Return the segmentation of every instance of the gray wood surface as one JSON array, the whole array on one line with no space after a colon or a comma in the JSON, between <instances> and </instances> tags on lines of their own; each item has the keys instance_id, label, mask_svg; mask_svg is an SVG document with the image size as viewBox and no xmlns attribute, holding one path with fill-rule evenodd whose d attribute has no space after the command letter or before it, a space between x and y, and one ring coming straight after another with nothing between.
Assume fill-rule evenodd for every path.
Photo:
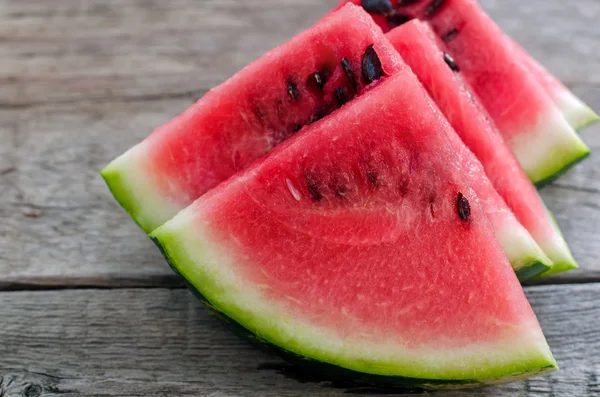
<instances>
[{"instance_id":1,"label":"gray wood surface","mask_svg":"<svg viewBox=\"0 0 600 397\"><path fill-rule=\"evenodd\" d=\"M265 52L315 22L337 0L0 0L0 396L234 396L341 396L348 390L317 383L301 383L271 369L282 363L250 347L220 327L184 289L147 238L115 203L97 173L107 162L149 134L152 128L175 116L210 89ZM600 156L594 155L541 193L555 215L582 269L544 281L555 285L528 287L528 293L561 366L561 371L543 378L487 390L437 394L445 396L600 396L600 314L596 301L600 287ZM482 0L484 6L501 26L596 110L600 108L600 1L580 0L572 4L556 0ZM600 126L591 127L581 134L595 152L600 153Z\"/></svg>"},{"instance_id":2,"label":"gray wood surface","mask_svg":"<svg viewBox=\"0 0 600 397\"><path fill-rule=\"evenodd\" d=\"M335 388L325 382L300 382L291 368L275 357L261 352L242 341L222 326L188 291L181 289L120 289L116 290L41 291L8 292L0 293L0 317L5 325L0 328L0 377L5 396L28 396L27 390L40 390L42 396L168 396L187 395L220 397L247 396L343 396L350 392L373 395L366 390L358 390L339 385ZM430 394L442 397L491 396L517 396L530 397L597 396L600 391L600 335L595 325L600 314L596 299L600 293L600 284L589 284L528 287L526 291L562 369L550 375L504 386L461 392L439 392Z\"/></svg>"}]
</instances>

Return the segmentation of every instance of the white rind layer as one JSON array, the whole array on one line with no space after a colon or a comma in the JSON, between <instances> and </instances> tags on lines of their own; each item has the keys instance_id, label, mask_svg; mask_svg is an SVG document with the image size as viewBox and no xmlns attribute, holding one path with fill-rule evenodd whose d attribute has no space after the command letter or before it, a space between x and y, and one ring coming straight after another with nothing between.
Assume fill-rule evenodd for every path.
<instances>
[{"instance_id":1,"label":"white rind layer","mask_svg":"<svg viewBox=\"0 0 600 397\"><path fill-rule=\"evenodd\" d=\"M536 242L531 235L517 220L514 216L508 217L504 216L495 218L493 214L487 214L493 227L497 239L507 256L514 270L517 272L527 266L532 265L538 262L542 264L550 265L553 263ZM504 219L504 223L500 225L500 219Z\"/></svg>"},{"instance_id":2,"label":"white rind layer","mask_svg":"<svg viewBox=\"0 0 600 397\"><path fill-rule=\"evenodd\" d=\"M581 100L571 92L565 89L566 90L558 90L551 95L552 99L558 107L563 113L567 121L575 130L579 130L595 122L600 121L600 117L588 106Z\"/></svg>"},{"instance_id":3,"label":"white rind layer","mask_svg":"<svg viewBox=\"0 0 600 397\"><path fill-rule=\"evenodd\" d=\"M175 203L168 201L165 194L159 194L163 192L154 185L152 176L149 174L144 155L145 151L144 146L146 142L142 142L114 160L101 171L102 175L116 199L142 229L148 234L165 221L176 215L180 207Z\"/></svg>"},{"instance_id":4,"label":"white rind layer","mask_svg":"<svg viewBox=\"0 0 600 397\"><path fill-rule=\"evenodd\" d=\"M589 154L590 150L570 126L565 118L557 109L540 116L537 123L532 130L513 137L508 143L519 162L532 182L536 184L552 178L554 176Z\"/></svg>"}]
</instances>

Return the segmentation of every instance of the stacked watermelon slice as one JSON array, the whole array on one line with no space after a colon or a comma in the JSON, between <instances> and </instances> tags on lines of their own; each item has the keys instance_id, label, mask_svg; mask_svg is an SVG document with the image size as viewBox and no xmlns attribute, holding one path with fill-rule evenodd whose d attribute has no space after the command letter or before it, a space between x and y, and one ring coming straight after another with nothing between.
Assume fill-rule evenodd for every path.
<instances>
[{"instance_id":1,"label":"stacked watermelon slice","mask_svg":"<svg viewBox=\"0 0 600 397\"><path fill-rule=\"evenodd\" d=\"M578 265L533 185L548 181L590 153L574 130L597 120L598 116L501 31L473 0L396 1L374 0L343 2L316 25L268 53L201 98L196 104L108 165L102 173L116 199L157 244L173 268L182 275L208 306L293 361L362 383L443 388L469 387L519 380L558 368L518 281L570 270Z\"/></svg>"}]
</instances>

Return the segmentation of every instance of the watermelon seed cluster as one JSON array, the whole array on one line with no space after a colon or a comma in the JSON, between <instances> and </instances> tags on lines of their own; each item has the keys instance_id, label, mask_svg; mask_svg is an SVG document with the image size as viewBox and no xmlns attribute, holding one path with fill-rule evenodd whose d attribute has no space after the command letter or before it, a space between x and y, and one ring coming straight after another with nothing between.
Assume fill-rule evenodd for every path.
<instances>
[{"instance_id":1,"label":"watermelon seed cluster","mask_svg":"<svg viewBox=\"0 0 600 397\"><path fill-rule=\"evenodd\" d=\"M310 119L304 122L296 122L289 124L285 127L280 125L284 122L286 111L283 98L276 99L277 118L272 120L262 104L257 104L254 109L255 116L260 125L273 131L271 138L273 142L278 143L286 139L291 135L297 132L305 125L318 121L346 103L359 93L360 89L361 75L357 65L353 65L349 59L345 57L340 60L340 66L350 86L341 85L333 90L331 102L325 98L324 86L334 73L325 66L307 76L306 83L306 88L318 96L320 102ZM379 57L372 43L366 49L362 58L362 78L367 85L386 76ZM287 83L286 88L287 99L292 103L296 103L302 100L303 91L294 80L290 78Z\"/></svg>"}]
</instances>

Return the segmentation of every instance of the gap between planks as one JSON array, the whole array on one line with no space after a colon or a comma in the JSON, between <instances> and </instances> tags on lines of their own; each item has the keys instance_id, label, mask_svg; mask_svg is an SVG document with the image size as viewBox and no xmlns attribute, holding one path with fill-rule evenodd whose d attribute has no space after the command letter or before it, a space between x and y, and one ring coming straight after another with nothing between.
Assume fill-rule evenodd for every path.
<instances>
[{"instance_id":1,"label":"gap between planks","mask_svg":"<svg viewBox=\"0 0 600 397\"><path fill-rule=\"evenodd\" d=\"M72 290L148 289L186 289L185 284L182 278L175 274L170 275L162 275L138 277L134 276L128 277L113 278L109 276L99 277L33 277L9 278L0 280L0 292L47 291ZM570 276L554 277L533 282L522 284L525 289L547 286L563 286L589 284L600 284L600 272L591 276L587 273L584 277Z\"/></svg>"}]
</instances>

